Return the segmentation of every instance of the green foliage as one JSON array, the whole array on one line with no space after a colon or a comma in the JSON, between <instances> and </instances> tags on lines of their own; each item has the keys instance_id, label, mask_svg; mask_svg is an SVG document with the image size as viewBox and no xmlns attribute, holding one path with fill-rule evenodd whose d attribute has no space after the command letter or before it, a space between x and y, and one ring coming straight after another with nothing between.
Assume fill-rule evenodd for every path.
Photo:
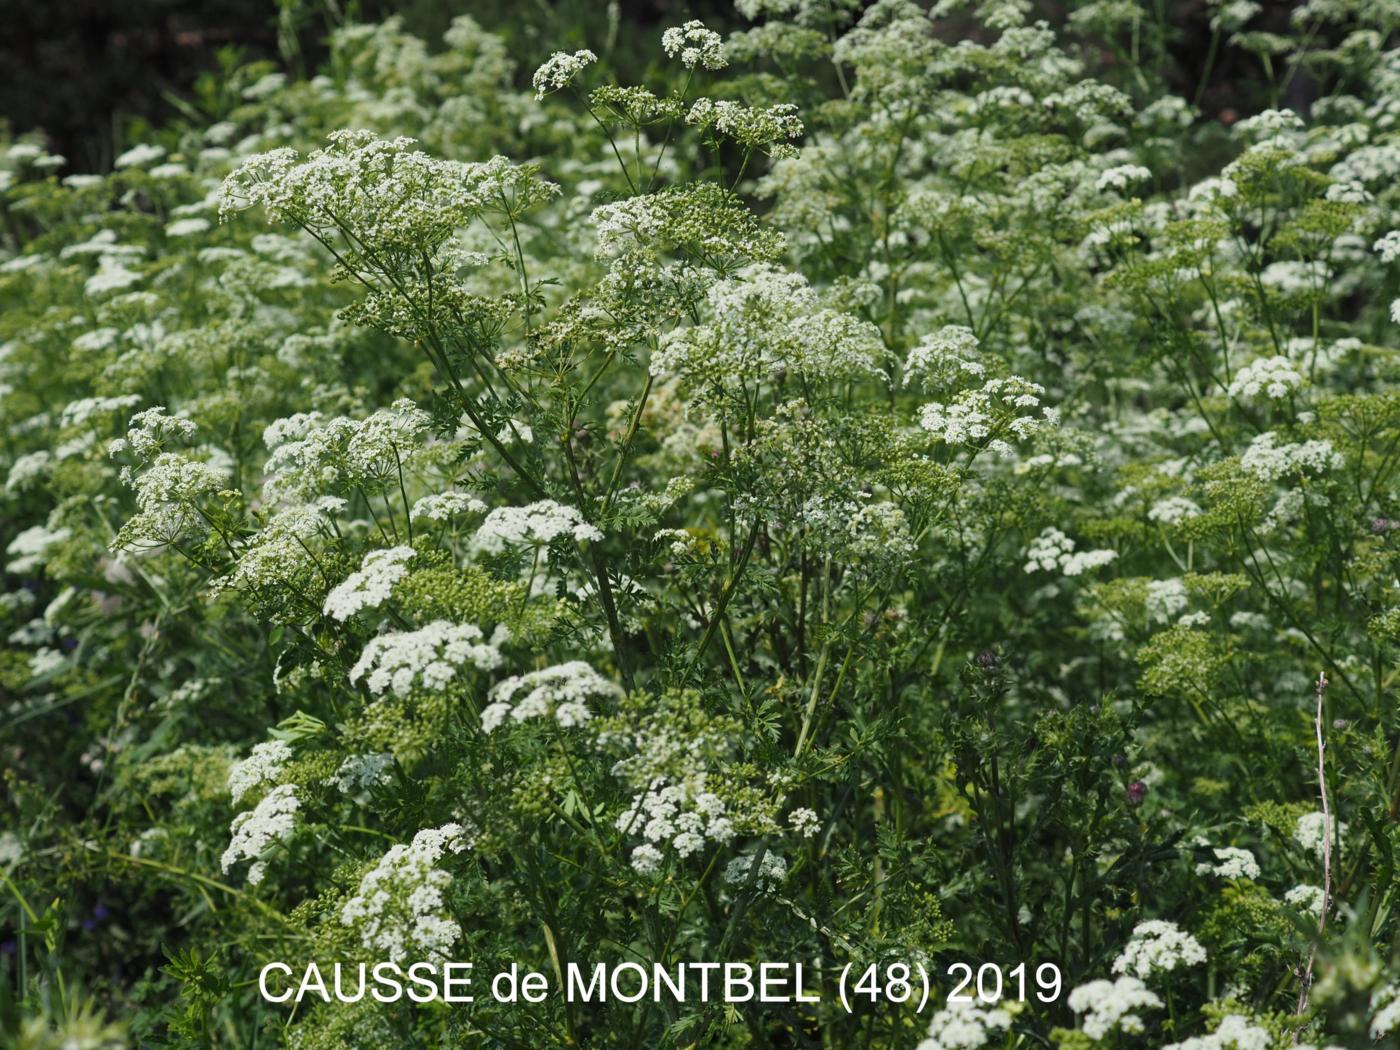
<instances>
[{"instance_id":1,"label":"green foliage","mask_svg":"<svg viewBox=\"0 0 1400 1050\"><path fill-rule=\"evenodd\" d=\"M1400 1031L1395 900L1400 754L1394 664L1400 629L1400 362L1391 331L1400 314L1394 17L1385 5L1308 3L1287 19L1235 2L1202 13L1217 53L1249 66L1262 103L1226 128L1171 91L1161 5L1090 3L1063 17L1026 2L740 2L751 27L723 37L695 21L657 31L653 54L630 64L567 24L531 78L512 59L528 49L458 17L438 42L417 39L399 18L333 28L325 68L310 78L234 62L200 87L187 119L152 133L103 176L71 176L28 136L0 152L0 548L0 749L5 767L0 1032L14 1046L644 1046L1361 1048ZM802 961L823 994L813 1003L568 1002L558 987L568 964ZM270 962L473 962L475 1003L264 1001L258 974ZM547 975L556 993L535 1004L494 1001L489 977L512 964ZM843 1009L834 982L846 965L878 975L886 1001ZM957 1001L958 967L1000 966L1003 995ZM922 1013L896 993L904 966L926 968L933 995ZM1316 98L1307 117L1276 107L1306 66Z\"/></svg>"}]
</instances>

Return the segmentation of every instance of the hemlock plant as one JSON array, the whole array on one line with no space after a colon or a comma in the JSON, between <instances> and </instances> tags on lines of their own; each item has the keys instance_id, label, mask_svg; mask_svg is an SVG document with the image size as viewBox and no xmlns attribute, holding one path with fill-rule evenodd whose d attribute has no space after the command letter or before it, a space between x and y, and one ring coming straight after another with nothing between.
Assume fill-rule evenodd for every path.
<instances>
[{"instance_id":1,"label":"hemlock plant","mask_svg":"<svg viewBox=\"0 0 1400 1050\"><path fill-rule=\"evenodd\" d=\"M1170 27L1160 4L1086 3L1053 20L1029 2L740 0L749 27L724 35L694 20L659 28L645 84L615 77L607 43L525 59L465 15L428 43L397 21L334 28L324 73L294 80L261 65L230 69L202 113L131 146L108 175L72 175L31 136L0 146L0 619L0 746L5 768L0 1028L16 1046L1118 1047L1255 1048L1384 1045L1400 1027L1395 880L1400 777L1395 671L1400 628L1400 355L1400 54L1394 5L1311 0L1279 18L1246 1L1206 7L1212 49L1257 66L1255 108L1220 122L1168 83ZM558 991L568 964L802 961L822 993L816 1003L569 1002ZM476 967L474 1004L263 1002L257 975L268 962L469 961ZM483 986L513 962L555 984L541 1003L495 1003ZM955 997L959 967L1057 976L970 1001ZM880 973L881 1000L843 1009L834 982L844 965ZM934 992L921 1013L900 982L921 965Z\"/></svg>"}]
</instances>

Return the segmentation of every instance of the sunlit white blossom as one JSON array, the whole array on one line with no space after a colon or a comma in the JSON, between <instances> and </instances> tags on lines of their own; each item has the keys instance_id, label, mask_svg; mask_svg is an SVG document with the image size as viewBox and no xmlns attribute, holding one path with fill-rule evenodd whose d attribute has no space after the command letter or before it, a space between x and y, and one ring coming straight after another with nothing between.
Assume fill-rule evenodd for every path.
<instances>
[{"instance_id":1,"label":"sunlit white blossom","mask_svg":"<svg viewBox=\"0 0 1400 1050\"><path fill-rule=\"evenodd\" d=\"M1161 1009L1163 1001L1136 977L1122 976L1114 980L1098 979L1076 987L1070 992L1067 1002L1072 1012L1082 1015L1080 1025L1085 1035L1095 1040L1102 1040L1117 1032L1138 1036L1144 1032L1144 1024L1139 1014L1145 1009Z\"/></svg>"},{"instance_id":2,"label":"sunlit white blossom","mask_svg":"<svg viewBox=\"0 0 1400 1050\"><path fill-rule=\"evenodd\" d=\"M620 697L622 690L583 661L571 662L507 678L498 683L490 691L490 704L481 711L481 722L484 732L491 732L502 724L507 717L516 722L550 716L563 728L578 726L590 719L593 713L587 701L591 700Z\"/></svg>"},{"instance_id":3,"label":"sunlit white blossom","mask_svg":"<svg viewBox=\"0 0 1400 1050\"><path fill-rule=\"evenodd\" d=\"M698 66L710 70L722 69L727 63L723 41L719 34L709 30L699 20L690 20L680 27L666 29L662 35L662 48L668 56L679 57L683 65L690 70Z\"/></svg>"},{"instance_id":4,"label":"sunlit white blossom","mask_svg":"<svg viewBox=\"0 0 1400 1050\"><path fill-rule=\"evenodd\" d=\"M1287 357L1275 356L1256 360L1238 371L1229 386L1229 394L1233 397L1250 399L1262 396L1275 400L1286 398L1303 385L1304 377Z\"/></svg>"},{"instance_id":5,"label":"sunlit white blossom","mask_svg":"<svg viewBox=\"0 0 1400 1050\"><path fill-rule=\"evenodd\" d=\"M470 846L466 831L461 824L452 823L418 832L410 844L392 846L362 878L357 893L344 903L340 913L341 923L355 931L362 946L381 958L396 962L409 958L429 960L446 958L461 935L461 927L450 915L444 895L453 877L438 864L449 854L460 854Z\"/></svg>"},{"instance_id":6,"label":"sunlit white blossom","mask_svg":"<svg viewBox=\"0 0 1400 1050\"><path fill-rule=\"evenodd\" d=\"M236 805L250 791L264 784L274 784L292 756L292 748L285 741L273 740L256 744L247 758L234 764L229 770L228 784L232 800Z\"/></svg>"},{"instance_id":7,"label":"sunlit white blossom","mask_svg":"<svg viewBox=\"0 0 1400 1050\"><path fill-rule=\"evenodd\" d=\"M323 606L323 613L338 621L344 621L362 610L376 608L389 599L394 585L408 573L408 563L416 554L412 547L400 546L391 548L370 551L363 558L360 569L354 572L329 592Z\"/></svg>"},{"instance_id":8,"label":"sunlit white blossom","mask_svg":"<svg viewBox=\"0 0 1400 1050\"><path fill-rule=\"evenodd\" d=\"M982 1047L999 1045L1013 1023L1012 1013L1003 1006L984 1004L969 997L965 999L950 1000L933 1014L929 1024L927 1037L917 1044L916 1050L977 1050Z\"/></svg>"},{"instance_id":9,"label":"sunlit white blossom","mask_svg":"<svg viewBox=\"0 0 1400 1050\"><path fill-rule=\"evenodd\" d=\"M511 546L531 546L548 544L565 537L580 541L602 541L603 533L587 522L575 508L549 500L542 500L522 507L498 507L490 511L475 533L474 542L478 549L491 552L501 551Z\"/></svg>"},{"instance_id":10,"label":"sunlit white blossom","mask_svg":"<svg viewBox=\"0 0 1400 1050\"><path fill-rule=\"evenodd\" d=\"M536 100L542 99L548 94L561 89L569 84L589 65L597 61L597 55L586 49L570 53L556 51L535 72L532 78Z\"/></svg>"},{"instance_id":11,"label":"sunlit white blossom","mask_svg":"<svg viewBox=\"0 0 1400 1050\"><path fill-rule=\"evenodd\" d=\"M1195 868L1196 874L1208 874L1231 879L1258 879L1261 874L1261 869L1253 854L1248 850L1236 847L1217 847L1212 850L1215 860L1198 863Z\"/></svg>"},{"instance_id":12,"label":"sunlit white blossom","mask_svg":"<svg viewBox=\"0 0 1400 1050\"><path fill-rule=\"evenodd\" d=\"M1146 980L1156 974L1201 964L1207 960L1206 952L1196 939L1170 921L1151 920L1139 924L1134 928L1131 939L1113 963L1112 970L1118 974L1130 974Z\"/></svg>"},{"instance_id":13,"label":"sunlit white blossom","mask_svg":"<svg viewBox=\"0 0 1400 1050\"><path fill-rule=\"evenodd\" d=\"M265 857L277 843L289 838L295 829L296 816L301 804L294 785L282 785L272 789L253 810L244 812L235 817L230 827L232 838L221 859L222 870L227 873L240 861L246 859L254 861L247 875L249 883L256 884L262 881L266 868Z\"/></svg>"},{"instance_id":14,"label":"sunlit white blossom","mask_svg":"<svg viewBox=\"0 0 1400 1050\"><path fill-rule=\"evenodd\" d=\"M349 681L353 684L363 679L370 692L376 695L387 692L405 697L416 688L432 691L442 690L454 681L462 671L470 669L489 671L500 665L501 657L497 649L485 641L481 630L474 625L435 621L417 630L392 632L377 636L368 642L349 674Z\"/></svg>"}]
</instances>

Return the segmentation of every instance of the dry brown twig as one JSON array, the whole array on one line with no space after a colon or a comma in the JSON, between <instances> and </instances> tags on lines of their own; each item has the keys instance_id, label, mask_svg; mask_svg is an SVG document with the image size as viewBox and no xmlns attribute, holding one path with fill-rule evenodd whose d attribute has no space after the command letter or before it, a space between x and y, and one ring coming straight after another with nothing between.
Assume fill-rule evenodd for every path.
<instances>
[{"instance_id":1,"label":"dry brown twig","mask_svg":"<svg viewBox=\"0 0 1400 1050\"><path fill-rule=\"evenodd\" d=\"M1302 1015L1307 1009L1318 945L1324 932L1331 901L1332 873L1332 821L1326 782L1325 757L1326 744L1323 730L1324 704L1325 693L1329 683L1325 672L1321 672L1315 686L1316 698L1315 729L1317 748L1317 775L1323 815L1323 862L1324 868L1323 891L1318 920L1318 936L1313 942L1306 967L1302 975L1299 997L1295 1014ZM1302 1036L1300 1031L1295 1034L1295 1042Z\"/></svg>"}]
</instances>

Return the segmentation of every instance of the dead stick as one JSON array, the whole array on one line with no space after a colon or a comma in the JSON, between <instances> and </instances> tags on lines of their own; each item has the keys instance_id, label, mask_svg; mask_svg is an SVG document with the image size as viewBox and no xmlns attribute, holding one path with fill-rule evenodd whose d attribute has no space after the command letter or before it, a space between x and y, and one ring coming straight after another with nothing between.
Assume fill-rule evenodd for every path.
<instances>
[{"instance_id":1,"label":"dead stick","mask_svg":"<svg viewBox=\"0 0 1400 1050\"><path fill-rule=\"evenodd\" d=\"M1331 896L1332 823L1326 783L1325 762L1325 742L1323 730L1324 698L1328 683L1325 672L1321 672L1316 683L1316 699L1315 728L1317 747L1317 775L1323 815L1323 851L1324 873L1322 901L1318 918L1318 936L1311 947L1307 964L1302 979L1296 1013L1301 1016L1307 1009L1318 945L1325 931ZM1301 1032L1296 1032L1295 1043L1301 1036Z\"/></svg>"}]
</instances>

